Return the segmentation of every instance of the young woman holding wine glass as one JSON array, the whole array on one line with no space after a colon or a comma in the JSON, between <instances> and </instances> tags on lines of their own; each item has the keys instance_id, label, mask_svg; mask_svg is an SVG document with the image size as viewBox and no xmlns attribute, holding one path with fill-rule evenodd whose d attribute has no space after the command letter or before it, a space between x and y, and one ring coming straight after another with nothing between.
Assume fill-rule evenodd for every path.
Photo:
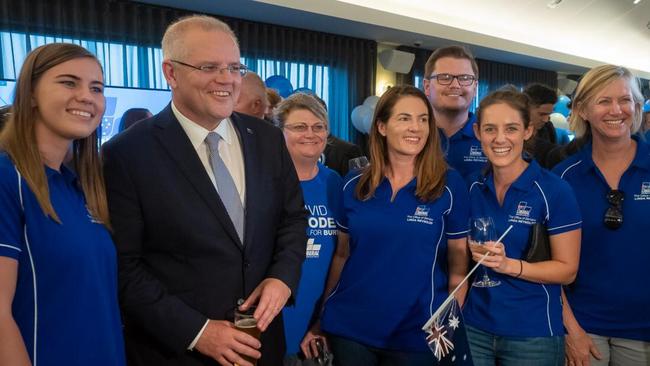
<instances>
[{"instance_id":1,"label":"young woman holding wine glass","mask_svg":"<svg viewBox=\"0 0 650 366\"><path fill-rule=\"evenodd\" d=\"M489 161L488 167L477 176L470 185L471 233L477 228L489 231L488 225L493 222L495 232L492 237L500 235L512 224L512 229L502 243L488 242L482 245L470 235L470 249L474 260L478 262L488 251L488 255L483 261L486 273L478 275L468 295L464 313L471 353L475 365L562 365L564 361L564 336L560 285L572 282L576 274L580 249L581 217L572 189L558 177L543 169L523 151L525 143L531 136L533 127L529 123L529 105L527 96L515 90L499 90L485 97L480 104L474 130ZM527 261L527 253L531 244L531 232L541 225L543 234L547 233L550 240L550 257L537 262Z\"/></svg>"}]
</instances>

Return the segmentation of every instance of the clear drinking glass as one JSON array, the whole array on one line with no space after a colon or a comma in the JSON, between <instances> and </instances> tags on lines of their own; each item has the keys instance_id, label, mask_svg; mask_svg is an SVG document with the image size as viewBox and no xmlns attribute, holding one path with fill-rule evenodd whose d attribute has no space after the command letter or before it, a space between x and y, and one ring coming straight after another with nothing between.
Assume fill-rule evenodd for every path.
<instances>
[{"instance_id":1,"label":"clear drinking glass","mask_svg":"<svg viewBox=\"0 0 650 366\"><path fill-rule=\"evenodd\" d=\"M491 217L478 217L470 219L469 242L472 244L477 244L482 245L488 242L497 240L495 225ZM473 284L474 287L494 287L500 285L500 281L490 279L488 275L488 270L484 267L482 278L477 276Z\"/></svg>"}]
</instances>

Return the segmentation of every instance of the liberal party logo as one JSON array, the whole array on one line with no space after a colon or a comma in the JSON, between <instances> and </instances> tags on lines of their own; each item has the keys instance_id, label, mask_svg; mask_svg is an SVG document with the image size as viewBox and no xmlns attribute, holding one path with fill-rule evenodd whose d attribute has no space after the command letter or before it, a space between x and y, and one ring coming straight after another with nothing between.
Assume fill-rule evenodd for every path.
<instances>
[{"instance_id":1,"label":"liberal party logo","mask_svg":"<svg viewBox=\"0 0 650 366\"><path fill-rule=\"evenodd\" d=\"M480 146L472 146L471 145L469 154L470 156L479 157L483 155L482 150Z\"/></svg>"},{"instance_id":2,"label":"liberal party logo","mask_svg":"<svg viewBox=\"0 0 650 366\"><path fill-rule=\"evenodd\" d=\"M527 205L527 202L523 201L520 201L517 207L516 214L517 216L528 217L530 216L530 213L532 209L532 207Z\"/></svg>"},{"instance_id":3,"label":"liberal party logo","mask_svg":"<svg viewBox=\"0 0 650 366\"><path fill-rule=\"evenodd\" d=\"M425 205L419 205L421 206L417 206L414 215L417 216L422 216L427 217L429 213L429 208Z\"/></svg>"},{"instance_id":4,"label":"liberal party logo","mask_svg":"<svg viewBox=\"0 0 650 366\"><path fill-rule=\"evenodd\" d=\"M480 145L471 145L469 151L469 155L465 155L463 158L464 163L465 162L478 162L482 163L487 162L487 158L483 153Z\"/></svg>"},{"instance_id":5,"label":"liberal party logo","mask_svg":"<svg viewBox=\"0 0 650 366\"><path fill-rule=\"evenodd\" d=\"M529 206L526 201L520 201L517 205L515 215L509 215L508 222L524 224L529 225L534 225L537 221L535 217L531 217L532 206Z\"/></svg>"},{"instance_id":6,"label":"liberal party logo","mask_svg":"<svg viewBox=\"0 0 650 366\"><path fill-rule=\"evenodd\" d=\"M313 259L319 258L319 257L321 246L320 244L316 244L314 238L309 238L307 242L306 253L306 258L315 258Z\"/></svg>"},{"instance_id":7,"label":"liberal party logo","mask_svg":"<svg viewBox=\"0 0 650 366\"><path fill-rule=\"evenodd\" d=\"M634 195L634 199L635 201L640 200L650 200L650 182L642 182L641 187L640 194L636 194Z\"/></svg>"},{"instance_id":8,"label":"liberal party logo","mask_svg":"<svg viewBox=\"0 0 650 366\"><path fill-rule=\"evenodd\" d=\"M407 215L407 222L414 222L428 224L430 225L433 224L434 219L429 217L430 208L426 204L417 206L413 215Z\"/></svg>"},{"instance_id":9,"label":"liberal party logo","mask_svg":"<svg viewBox=\"0 0 650 366\"><path fill-rule=\"evenodd\" d=\"M644 195L650 195L650 182L643 182L642 185L641 190L641 194Z\"/></svg>"}]
</instances>

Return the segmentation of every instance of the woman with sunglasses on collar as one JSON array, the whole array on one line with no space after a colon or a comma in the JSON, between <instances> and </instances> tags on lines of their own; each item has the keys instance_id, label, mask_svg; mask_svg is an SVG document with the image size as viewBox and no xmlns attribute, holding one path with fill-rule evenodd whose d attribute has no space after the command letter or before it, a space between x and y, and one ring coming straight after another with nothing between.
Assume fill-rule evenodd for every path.
<instances>
[{"instance_id":1,"label":"woman with sunglasses on collar","mask_svg":"<svg viewBox=\"0 0 650 366\"><path fill-rule=\"evenodd\" d=\"M562 321L561 284L571 283L577 272L580 247L581 220L578 206L570 186L526 156L524 146L533 133L529 112L529 100L526 95L515 90L504 89L491 93L480 102L474 131L490 164L470 185L471 223L481 222L478 218L492 218L498 237L512 226L502 243L488 242L482 246L473 242L475 230L471 229L470 244L473 259L478 263L487 251L491 254L483 260L484 269L480 269L467 298L467 303L463 311L472 358L475 366L512 365L560 366L564 361L564 331ZM541 233L548 235L550 255L536 260L528 256L536 228L542 227Z\"/></svg>"},{"instance_id":2,"label":"woman with sunglasses on collar","mask_svg":"<svg viewBox=\"0 0 650 366\"><path fill-rule=\"evenodd\" d=\"M567 359L570 365L622 365L629 366L650 365L650 293L647 288L650 275L650 241L647 228L650 215L650 148L635 135L640 127L643 100L637 80L628 69L612 65L602 65L586 73L577 87L573 102L570 123L577 137L589 141L579 151L555 167L554 171L573 187L583 215L583 232L580 265L575 282L565 288L564 321L568 334L566 340Z\"/></svg>"}]
</instances>

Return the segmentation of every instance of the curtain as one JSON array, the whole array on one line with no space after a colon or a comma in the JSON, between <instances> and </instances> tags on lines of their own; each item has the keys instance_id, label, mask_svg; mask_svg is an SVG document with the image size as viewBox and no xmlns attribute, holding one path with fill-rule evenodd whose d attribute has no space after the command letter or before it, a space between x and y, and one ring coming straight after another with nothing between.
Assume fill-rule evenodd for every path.
<instances>
[{"instance_id":1,"label":"curtain","mask_svg":"<svg viewBox=\"0 0 650 366\"><path fill-rule=\"evenodd\" d=\"M118 44L124 54L125 64L138 65L131 68L123 65L120 71L128 81L123 81L124 86L141 85L148 87L167 86L154 74L161 61L159 51L161 38L168 24L179 17L193 13L188 11L122 0L0 0L0 31L55 37L66 40L83 40L108 44L110 48L102 51L111 52L110 45ZM349 121L352 108L362 103L367 96L374 94L377 48L375 41L366 40L214 15L230 25L239 38L242 57L248 60L270 60L328 67L329 77L327 86L331 132L344 139L355 140L357 133ZM119 74L114 70L109 68L110 73ZM127 50L125 46L138 46ZM27 48L32 44L27 40ZM6 57L4 48L2 58Z\"/></svg>"}]
</instances>

